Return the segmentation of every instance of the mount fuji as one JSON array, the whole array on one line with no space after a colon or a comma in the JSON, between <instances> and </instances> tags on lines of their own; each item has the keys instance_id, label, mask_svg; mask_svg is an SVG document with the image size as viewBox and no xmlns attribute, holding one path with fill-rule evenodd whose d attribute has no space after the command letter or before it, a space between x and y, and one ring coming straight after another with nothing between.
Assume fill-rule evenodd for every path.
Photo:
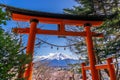
<instances>
[{"instance_id":1,"label":"mount fuji","mask_svg":"<svg viewBox=\"0 0 120 80\"><path fill-rule=\"evenodd\" d=\"M45 56L36 56L34 61L37 62L35 61L46 62L50 65L48 66L57 67L65 67L70 66L67 64L72 64L79 63L80 65L81 61L80 61L76 58L72 57L74 56L69 56L65 54L61 53L50 53L49 55Z\"/></svg>"}]
</instances>

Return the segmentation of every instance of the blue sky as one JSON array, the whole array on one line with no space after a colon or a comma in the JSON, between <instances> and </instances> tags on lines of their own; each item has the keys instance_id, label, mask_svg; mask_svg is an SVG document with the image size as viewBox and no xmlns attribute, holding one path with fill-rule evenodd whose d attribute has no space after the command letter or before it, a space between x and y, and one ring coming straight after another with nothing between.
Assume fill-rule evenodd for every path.
<instances>
[{"instance_id":1,"label":"blue sky","mask_svg":"<svg viewBox=\"0 0 120 80\"><path fill-rule=\"evenodd\" d=\"M70 8L75 5L78 4L73 0L59 0L61 1L57 0L0 0L1 3L7 4L18 7L32 10L42 11L51 12L62 13L64 8Z\"/></svg>"},{"instance_id":2,"label":"blue sky","mask_svg":"<svg viewBox=\"0 0 120 80\"><path fill-rule=\"evenodd\" d=\"M73 0L0 0L0 4L1 3L13 6L20 8L23 8L31 10L41 11L48 12L59 13L63 13L63 9L66 8L73 8L71 7L78 4ZM53 47L53 49L51 49L51 46L45 44L43 45L38 49L35 49L35 54L40 55L48 55L50 53L58 52L65 53L71 55L71 51L70 53L69 49L64 50L64 48L59 48L59 50L57 50L57 47ZM40 35L38 36L38 35L36 36L42 39L45 40L50 43L58 45L66 45L66 40L62 38L59 38L56 36ZM14 26L16 26L16 22L14 21L9 21L7 27L4 27L4 29L8 30L6 31L12 30L10 29ZM54 27L56 26L52 25L41 24L39 25L44 27L42 28L49 29L55 29ZM24 39L27 40L27 38L28 37L24 36Z\"/></svg>"}]
</instances>

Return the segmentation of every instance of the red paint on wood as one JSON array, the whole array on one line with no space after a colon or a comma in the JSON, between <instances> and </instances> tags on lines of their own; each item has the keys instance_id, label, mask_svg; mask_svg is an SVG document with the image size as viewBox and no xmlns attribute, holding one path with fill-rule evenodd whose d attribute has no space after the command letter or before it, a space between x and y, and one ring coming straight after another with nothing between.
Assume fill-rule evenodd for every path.
<instances>
[{"instance_id":1,"label":"red paint on wood","mask_svg":"<svg viewBox=\"0 0 120 80\"><path fill-rule=\"evenodd\" d=\"M59 31L55 30L42 30L37 28L36 30L36 34L40 34L51 35L66 36L77 36L86 37L86 32L85 31L81 32L78 32L66 31L63 29L57 30ZM27 28L15 28L14 27L13 32L23 34L29 34L29 30L31 29ZM102 33L98 33L92 32L92 36L95 37L104 37Z\"/></svg>"},{"instance_id":2,"label":"red paint on wood","mask_svg":"<svg viewBox=\"0 0 120 80\"><path fill-rule=\"evenodd\" d=\"M29 34L27 46L26 53L27 55L31 55L33 58L34 46L36 35L36 30L37 22L31 22ZM31 61L28 65L28 67L27 67L25 72L24 77L28 79L26 80L32 80L32 73L33 65Z\"/></svg>"},{"instance_id":3,"label":"red paint on wood","mask_svg":"<svg viewBox=\"0 0 120 80\"><path fill-rule=\"evenodd\" d=\"M109 74L110 74L110 80L116 80L116 76L114 66L110 63L114 62L112 60L112 58L108 58L107 61Z\"/></svg>"},{"instance_id":4,"label":"red paint on wood","mask_svg":"<svg viewBox=\"0 0 120 80\"><path fill-rule=\"evenodd\" d=\"M65 24L72 25L77 25L82 26L87 23L89 23L96 27L102 25L103 21L93 21L79 20L70 20L66 19L68 20L64 19L59 19L55 18L43 17L33 16L25 15L14 13L12 13L12 19L15 20L21 21L25 21L25 22L30 20L31 19L38 19L39 21L39 22L51 24L61 24L61 23L65 25Z\"/></svg>"},{"instance_id":5,"label":"red paint on wood","mask_svg":"<svg viewBox=\"0 0 120 80\"><path fill-rule=\"evenodd\" d=\"M82 69L82 76L83 80L87 80L86 75L85 64L86 63L82 63L81 65Z\"/></svg>"},{"instance_id":6,"label":"red paint on wood","mask_svg":"<svg viewBox=\"0 0 120 80\"><path fill-rule=\"evenodd\" d=\"M98 72L96 68L95 69L96 61L94 51L92 37L92 33L90 29L91 26L85 26L86 36L86 41L87 45L88 55L90 66L91 73L92 77L92 80L99 80Z\"/></svg>"}]
</instances>

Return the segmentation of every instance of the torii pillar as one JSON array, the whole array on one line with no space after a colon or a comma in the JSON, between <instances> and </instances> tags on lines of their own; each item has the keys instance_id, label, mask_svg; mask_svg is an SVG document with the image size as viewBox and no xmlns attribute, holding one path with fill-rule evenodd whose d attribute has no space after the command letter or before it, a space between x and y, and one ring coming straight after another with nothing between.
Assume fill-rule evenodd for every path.
<instances>
[{"instance_id":1,"label":"torii pillar","mask_svg":"<svg viewBox=\"0 0 120 80\"><path fill-rule=\"evenodd\" d=\"M98 71L95 66L96 64L96 60L94 52L93 42L92 37L92 33L90 29L91 29L92 26L93 25L88 23L84 25L84 27L86 34L86 41L87 47L88 55L90 66L91 73L92 79L93 80L100 80Z\"/></svg>"},{"instance_id":2,"label":"torii pillar","mask_svg":"<svg viewBox=\"0 0 120 80\"><path fill-rule=\"evenodd\" d=\"M34 45L35 44L36 32L37 28L36 30L37 26L36 28L38 22L40 22L36 19L31 19L30 22L30 27L28 41L26 51L27 56L28 55L31 55L32 59L33 59ZM33 68L33 64L31 61L28 65L28 66L24 74L24 77L28 79L26 80L32 80L32 74Z\"/></svg>"}]
</instances>

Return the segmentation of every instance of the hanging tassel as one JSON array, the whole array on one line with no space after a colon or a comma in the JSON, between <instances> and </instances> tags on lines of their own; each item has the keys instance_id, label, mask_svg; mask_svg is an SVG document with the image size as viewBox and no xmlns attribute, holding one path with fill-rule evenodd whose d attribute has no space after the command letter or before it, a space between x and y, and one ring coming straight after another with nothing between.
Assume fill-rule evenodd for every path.
<instances>
[{"instance_id":1,"label":"hanging tassel","mask_svg":"<svg viewBox=\"0 0 120 80\"><path fill-rule=\"evenodd\" d=\"M66 50L66 47L64 47L64 50Z\"/></svg>"},{"instance_id":2,"label":"hanging tassel","mask_svg":"<svg viewBox=\"0 0 120 80\"><path fill-rule=\"evenodd\" d=\"M59 50L58 46L57 49L58 50Z\"/></svg>"},{"instance_id":3,"label":"hanging tassel","mask_svg":"<svg viewBox=\"0 0 120 80\"><path fill-rule=\"evenodd\" d=\"M72 49L71 45L69 48Z\"/></svg>"},{"instance_id":4,"label":"hanging tassel","mask_svg":"<svg viewBox=\"0 0 120 80\"><path fill-rule=\"evenodd\" d=\"M53 46L51 46L51 49L53 49Z\"/></svg>"}]
</instances>

